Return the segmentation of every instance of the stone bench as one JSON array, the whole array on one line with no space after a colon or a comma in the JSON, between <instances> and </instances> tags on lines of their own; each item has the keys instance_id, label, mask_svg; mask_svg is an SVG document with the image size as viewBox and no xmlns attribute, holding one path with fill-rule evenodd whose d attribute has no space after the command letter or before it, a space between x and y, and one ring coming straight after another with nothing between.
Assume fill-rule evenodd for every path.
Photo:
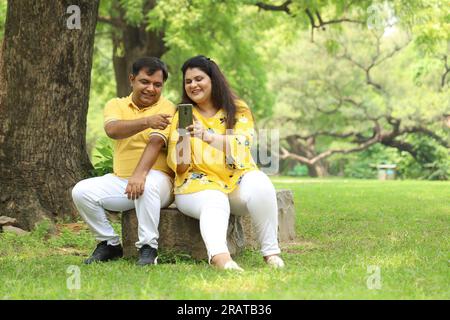
<instances>
[{"instance_id":1,"label":"stone bench","mask_svg":"<svg viewBox=\"0 0 450 320\"><path fill-rule=\"evenodd\" d=\"M162 209L161 212L159 228L160 237L158 243L160 249L186 254L195 259L207 259L207 251L201 236L199 225L199 221L183 214L173 204L168 208ZM232 255L236 255L245 248L251 248L255 249L259 247L256 239L256 235L249 216L239 217L231 214L228 227L227 238L228 247ZM290 190L277 190L278 214L278 218L279 222L278 233L279 242L292 241L295 237L295 210L294 206L293 195ZM134 244L138 239L137 232L138 224L136 214L134 210L130 210L122 213L121 217L122 229L122 239L125 258L138 257L138 252Z\"/></svg>"}]
</instances>

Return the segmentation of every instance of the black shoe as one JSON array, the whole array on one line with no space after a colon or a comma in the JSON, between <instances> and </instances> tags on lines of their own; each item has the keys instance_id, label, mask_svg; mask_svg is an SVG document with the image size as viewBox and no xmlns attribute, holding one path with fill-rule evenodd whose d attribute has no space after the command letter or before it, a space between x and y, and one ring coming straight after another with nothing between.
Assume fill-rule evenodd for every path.
<instances>
[{"instance_id":1,"label":"black shoe","mask_svg":"<svg viewBox=\"0 0 450 320\"><path fill-rule=\"evenodd\" d=\"M88 259L83 262L86 264L90 264L94 262L102 262L117 259L122 257L123 255L123 250L121 245L120 244L116 246L109 245L108 246L107 241L103 241L98 244L96 248L92 254Z\"/></svg>"},{"instance_id":2,"label":"black shoe","mask_svg":"<svg viewBox=\"0 0 450 320\"><path fill-rule=\"evenodd\" d=\"M143 245L139 250L139 261L138 259L137 265L141 266L150 265L156 265L157 263L158 256L157 249L154 248L148 245Z\"/></svg>"}]
</instances>

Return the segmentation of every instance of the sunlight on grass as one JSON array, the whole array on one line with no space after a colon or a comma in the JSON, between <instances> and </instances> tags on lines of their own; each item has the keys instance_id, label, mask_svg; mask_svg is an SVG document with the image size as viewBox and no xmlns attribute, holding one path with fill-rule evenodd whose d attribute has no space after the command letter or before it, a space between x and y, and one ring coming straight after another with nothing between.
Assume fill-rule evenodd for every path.
<instances>
[{"instance_id":1,"label":"sunlight on grass","mask_svg":"<svg viewBox=\"0 0 450 320\"><path fill-rule=\"evenodd\" d=\"M413 267L420 263L421 259L418 254L415 250L408 250L401 253L388 253L370 257L364 257L360 263L364 266L373 265L378 266L382 268L394 268L409 267Z\"/></svg>"},{"instance_id":2,"label":"sunlight on grass","mask_svg":"<svg viewBox=\"0 0 450 320\"><path fill-rule=\"evenodd\" d=\"M237 274L232 271L220 271L222 274L214 279L186 279L184 285L190 287L191 290L197 290L209 293L235 293L258 292L263 292L269 289L267 282L268 275L255 273Z\"/></svg>"}]
</instances>

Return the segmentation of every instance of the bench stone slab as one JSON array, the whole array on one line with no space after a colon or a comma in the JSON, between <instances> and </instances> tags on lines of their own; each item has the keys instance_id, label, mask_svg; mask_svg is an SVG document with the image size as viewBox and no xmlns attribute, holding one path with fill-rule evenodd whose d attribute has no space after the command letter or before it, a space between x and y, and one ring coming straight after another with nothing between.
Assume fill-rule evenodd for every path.
<instances>
[{"instance_id":1,"label":"bench stone slab","mask_svg":"<svg viewBox=\"0 0 450 320\"><path fill-rule=\"evenodd\" d=\"M162 209L161 212L159 228L160 237L158 243L159 249L169 251L186 254L197 260L207 259L207 251L201 236L198 220L187 216L183 214L173 204L168 208ZM255 231L249 216L235 216L231 213L227 234L227 242L230 254L235 255L240 253L243 249L248 248L255 249L259 247ZM277 190L278 214L278 234L279 242L285 242L295 240L295 210L294 206L293 195L290 190ZM136 214L134 210L130 210L122 213L121 217L122 227L122 239L125 258L133 258L138 256L138 252L135 244L138 240L137 232L138 224Z\"/></svg>"}]
</instances>

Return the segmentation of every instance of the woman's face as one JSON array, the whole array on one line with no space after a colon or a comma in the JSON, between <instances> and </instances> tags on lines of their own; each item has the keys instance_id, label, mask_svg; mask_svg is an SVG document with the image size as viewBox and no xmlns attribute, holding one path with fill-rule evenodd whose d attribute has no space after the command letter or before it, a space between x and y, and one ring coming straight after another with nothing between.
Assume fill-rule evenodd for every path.
<instances>
[{"instance_id":1,"label":"woman's face","mask_svg":"<svg viewBox=\"0 0 450 320\"><path fill-rule=\"evenodd\" d=\"M185 80L184 87L187 94L190 99L199 105L204 104L210 102L211 98L211 94L212 86L211 79L208 75L198 68L191 68L186 70L185 75Z\"/></svg>"}]
</instances>

